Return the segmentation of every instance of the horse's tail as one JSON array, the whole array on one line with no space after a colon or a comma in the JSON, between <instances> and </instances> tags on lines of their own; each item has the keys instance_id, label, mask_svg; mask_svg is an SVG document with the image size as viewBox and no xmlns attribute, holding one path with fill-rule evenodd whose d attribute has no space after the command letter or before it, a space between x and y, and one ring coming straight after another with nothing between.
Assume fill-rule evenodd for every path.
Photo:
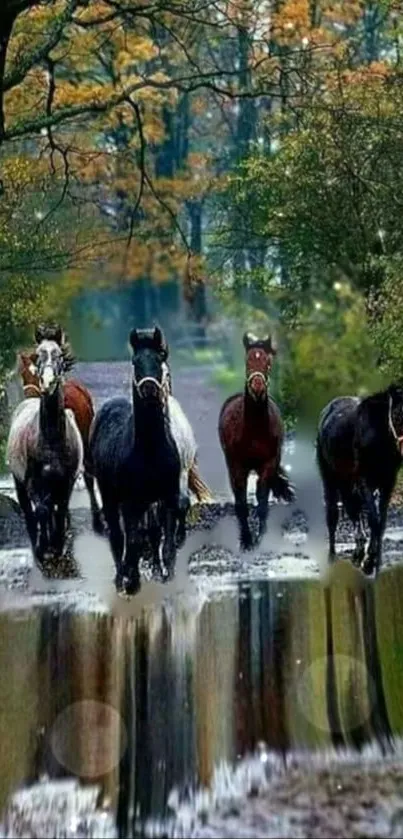
<instances>
[{"instance_id":1,"label":"horse's tail","mask_svg":"<svg viewBox=\"0 0 403 839\"><path fill-rule=\"evenodd\" d=\"M201 477L198 468L196 460L194 460L190 468L188 479L189 488L194 494L200 503L212 501L213 497L211 491Z\"/></svg>"},{"instance_id":2,"label":"horse's tail","mask_svg":"<svg viewBox=\"0 0 403 839\"><path fill-rule=\"evenodd\" d=\"M277 500L283 500L286 502L291 502L295 500L295 490L294 486L281 466L279 466L271 484L271 489L274 495Z\"/></svg>"}]
</instances>

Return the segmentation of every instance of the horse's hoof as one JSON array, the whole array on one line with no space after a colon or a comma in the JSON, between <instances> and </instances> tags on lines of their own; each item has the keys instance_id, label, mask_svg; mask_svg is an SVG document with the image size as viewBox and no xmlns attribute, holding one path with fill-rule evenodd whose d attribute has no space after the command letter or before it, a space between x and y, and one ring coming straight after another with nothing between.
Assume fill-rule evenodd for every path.
<instances>
[{"instance_id":1,"label":"horse's hoof","mask_svg":"<svg viewBox=\"0 0 403 839\"><path fill-rule=\"evenodd\" d=\"M134 578L125 578L123 587L125 592L128 596L132 596L139 592L141 586L140 577Z\"/></svg>"},{"instance_id":2,"label":"horse's hoof","mask_svg":"<svg viewBox=\"0 0 403 839\"><path fill-rule=\"evenodd\" d=\"M122 596L131 596L135 594L139 591L141 586L140 579L139 575L133 576L129 576L122 574L117 574L115 578L115 583L116 589L118 594Z\"/></svg>"},{"instance_id":3,"label":"horse's hoof","mask_svg":"<svg viewBox=\"0 0 403 839\"><path fill-rule=\"evenodd\" d=\"M371 576L376 570L376 563L374 557L368 556L361 562L361 569L363 573L367 576Z\"/></svg>"},{"instance_id":4,"label":"horse's hoof","mask_svg":"<svg viewBox=\"0 0 403 839\"><path fill-rule=\"evenodd\" d=\"M175 568L173 567L168 567L170 568L166 568L162 571L161 569L161 576L160 578L162 583L167 583L173 580L175 575Z\"/></svg>"},{"instance_id":5,"label":"horse's hoof","mask_svg":"<svg viewBox=\"0 0 403 839\"><path fill-rule=\"evenodd\" d=\"M251 551L253 547L253 542L252 537L248 537L247 539L243 538L240 541L240 547L243 552Z\"/></svg>"}]
</instances>

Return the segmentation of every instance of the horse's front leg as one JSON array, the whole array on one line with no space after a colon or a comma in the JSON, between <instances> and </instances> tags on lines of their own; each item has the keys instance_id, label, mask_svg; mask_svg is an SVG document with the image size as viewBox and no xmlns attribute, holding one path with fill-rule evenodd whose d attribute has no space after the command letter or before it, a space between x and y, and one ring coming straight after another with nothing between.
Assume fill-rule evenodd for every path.
<instances>
[{"instance_id":1,"label":"horse's front leg","mask_svg":"<svg viewBox=\"0 0 403 839\"><path fill-rule=\"evenodd\" d=\"M265 472L262 472L258 478L256 491L257 503L258 501L257 512L259 525L258 534L258 540L260 540L266 532L267 528L267 522L269 511L268 498L269 500L270 485L269 480Z\"/></svg>"},{"instance_id":2,"label":"horse's front leg","mask_svg":"<svg viewBox=\"0 0 403 839\"><path fill-rule=\"evenodd\" d=\"M24 515L25 523L34 553L36 552L37 522L35 514L34 514L31 502L24 484L16 479L14 480L18 502Z\"/></svg>"},{"instance_id":3,"label":"horse's front leg","mask_svg":"<svg viewBox=\"0 0 403 839\"><path fill-rule=\"evenodd\" d=\"M151 558L153 575L160 576L162 571L160 556L160 549L162 534L162 528L161 519L162 513L160 503L156 503L155 505L151 505L148 515L148 537L151 549Z\"/></svg>"},{"instance_id":4,"label":"horse's front leg","mask_svg":"<svg viewBox=\"0 0 403 839\"><path fill-rule=\"evenodd\" d=\"M360 494L367 512L368 522L370 533L370 540L367 555L363 562L362 567L365 573L371 574L375 568L379 565L380 561L381 539L381 524L380 517L377 510L373 491L370 489L365 480L361 480L359 487Z\"/></svg>"},{"instance_id":5,"label":"horse's front leg","mask_svg":"<svg viewBox=\"0 0 403 839\"><path fill-rule=\"evenodd\" d=\"M140 588L140 578L139 565L144 549L144 534L140 526L141 521L146 511L142 508L140 509L130 504L123 506L123 516L125 535L125 548L122 565L123 581L123 585L127 594L134 595Z\"/></svg>"},{"instance_id":6,"label":"horse's front leg","mask_svg":"<svg viewBox=\"0 0 403 839\"><path fill-rule=\"evenodd\" d=\"M59 500L55 509L54 510L54 520L55 524L54 531L54 535L52 541L55 554L60 557L63 553L65 544L66 534L69 518L68 504L69 500L69 494L62 496Z\"/></svg>"},{"instance_id":7,"label":"horse's front leg","mask_svg":"<svg viewBox=\"0 0 403 839\"><path fill-rule=\"evenodd\" d=\"M169 500L163 504L163 518L164 540L162 550L162 558L167 574L167 579L172 579L176 561L176 530L178 521L180 516L179 507L179 499L173 502Z\"/></svg>"},{"instance_id":8,"label":"horse's front leg","mask_svg":"<svg viewBox=\"0 0 403 839\"><path fill-rule=\"evenodd\" d=\"M362 501L359 494L352 487L348 487L342 491L342 502L347 514L351 520L354 526L354 533L355 545L352 556L352 561L355 566L360 566L365 554L366 536L363 524L362 507Z\"/></svg>"},{"instance_id":9,"label":"horse's front leg","mask_svg":"<svg viewBox=\"0 0 403 839\"><path fill-rule=\"evenodd\" d=\"M247 488L248 470L241 467L229 467L229 471L231 484L235 499L235 512L238 522L240 533L240 545L242 550L250 550L252 546L252 535L249 527L248 516L247 493Z\"/></svg>"},{"instance_id":10,"label":"horse's front leg","mask_svg":"<svg viewBox=\"0 0 403 839\"><path fill-rule=\"evenodd\" d=\"M104 517L97 500L95 492L95 482L93 476L89 470L88 465L85 465L84 478L85 485L89 496L93 529L98 535L103 535L105 531L105 522Z\"/></svg>"},{"instance_id":11,"label":"horse's front leg","mask_svg":"<svg viewBox=\"0 0 403 839\"><path fill-rule=\"evenodd\" d=\"M115 581L116 588L120 590L123 580L123 570L122 561L124 546L124 536L121 528L118 503L111 497L107 496L100 486L103 503L103 507L105 519L108 529L109 542L116 570Z\"/></svg>"},{"instance_id":12,"label":"horse's front leg","mask_svg":"<svg viewBox=\"0 0 403 839\"><path fill-rule=\"evenodd\" d=\"M391 480L380 489L379 508L379 537L378 552L376 557L375 568L376 574L380 570L382 559L382 542L386 526L387 516L388 509L395 482L395 479Z\"/></svg>"},{"instance_id":13,"label":"horse's front leg","mask_svg":"<svg viewBox=\"0 0 403 839\"><path fill-rule=\"evenodd\" d=\"M188 486L189 482L188 474L188 470L183 470L181 477L179 502L178 519L178 524L176 536L176 545L178 549L184 545L186 538L186 523L187 517L190 507L190 502Z\"/></svg>"}]
</instances>

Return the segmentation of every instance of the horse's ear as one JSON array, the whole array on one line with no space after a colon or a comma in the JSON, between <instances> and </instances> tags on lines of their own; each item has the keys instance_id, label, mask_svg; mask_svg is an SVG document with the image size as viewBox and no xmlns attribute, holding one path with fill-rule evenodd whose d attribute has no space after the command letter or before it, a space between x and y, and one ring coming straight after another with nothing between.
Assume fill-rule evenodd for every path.
<instances>
[{"instance_id":1,"label":"horse's ear","mask_svg":"<svg viewBox=\"0 0 403 839\"><path fill-rule=\"evenodd\" d=\"M133 328L130 333L129 340L131 346L134 352L137 350L139 337L138 333L136 328Z\"/></svg>"},{"instance_id":2,"label":"horse's ear","mask_svg":"<svg viewBox=\"0 0 403 839\"><path fill-rule=\"evenodd\" d=\"M247 332L245 332L243 336L243 345L245 349L245 352L249 350L251 345L253 342L253 338L251 334Z\"/></svg>"},{"instance_id":3,"label":"horse's ear","mask_svg":"<svg viewBox=\"0 0 403 839\"><path fill-rule=\"evenodd\" d=\"M154 328L154 332L153 339L154 345L158 351L161 351L165 349L166 345L165 339L161 329L157 326Z\"/></svg>"},{"instance_id":4,"label":"horse's ear","mask_svg":"<svg viewBox=\"0 0 403 839\"><path fill-rule=\"evenodd\" d=\"M169 348L165 336L163 332L159 327L155 327L154 332L154 342L157 349L160 354L163 361L167 361L169 354Z\"/></svg>"},{"instance_id":5,"label":"horse's ear","mask_svg":"<svg viewBox=\"0 0 403 839\"><path fill-rule=\"evenodd\" d=\"M271 335L270 335L266 338L265 338L263 343L265 351L269 354L276 355L277 353L277 347L274 341L273 340Z\"/></svg>"},{"instance_id":6,"label":"horse's ear","mask_svg":"<svg viewBox=\"0 0 403 839\"><path fill-rule=\"evenodd\" d=\"M42 340L44 340L46 330L43 324L37 326L35 330L34 339L37 344L41 343Z\"/></svg>"},{"instance_id":7,"label":"horse's ear","mask_svg":"<svg viewBox=\"0 0 403 839\"><path fill-rule=\"evenodd\" d=\"M65 335L61 327L57 326L54 331L54 339L57 344L61 347L64 342L65 344Z\"/></svg>"}]
</instances>

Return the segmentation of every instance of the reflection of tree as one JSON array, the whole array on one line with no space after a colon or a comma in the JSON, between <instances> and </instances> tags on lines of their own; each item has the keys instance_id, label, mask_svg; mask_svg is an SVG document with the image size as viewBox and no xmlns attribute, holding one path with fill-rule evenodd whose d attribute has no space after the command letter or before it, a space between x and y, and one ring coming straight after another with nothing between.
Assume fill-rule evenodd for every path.
<instances>
[{"instance_id":1,"label":"reflection of tree","mask_svg":"<svg viewBox=\"0 0 403 839\"><path fill-rule=\"evenodd\" d=\"M40 643L38 651L38 665L40 677L40 700L38 710L38 729L44 733L38 741L35 759L35 775L37 780L44 772L53 777L71 776L74 772L84 780L96 780L102 783L104 791L113 799L115 794L116 764L121 754L120 731L116 724L116 717L108 713L109 709L119 710L119 700L121 676L121 623L110 618L67 614L57 615L44 610L42 614ZM93 702L100 703L98 710Z\"/></svg>"},{"instance_id":2,"label":"reflection of tree","mask_svg":"<svg viewBox=\"0 0 403 839\"><path fill-rule=\"evenodd\" d=\"M403 582L403 566L398 566L391 571L385 572L378 577L374 595L374 614L372 618L379 652L379 669L384 693L386 710L392 731L401 736L403 732L403 705L402 701L403 689L403 602L402 598Z\"/></svg>"},{"instance_id":3,"label":"reflection of tree","mask_svg":"<svg viewBox=\"0 0 403 839\"><path fill-rule=\"evenodd\" d=\"M371 711L368 726L369 730L368 734L372 733L380 741L391 738L391 729L386 702L385 691L382 678L381 657L381 649L378 643L377 631L375 598L377 589L370 584L366 586L361 593L363 620L365 629L364 648L364 654L369 676L368 685L368 699Z\"/></svg>"},{"instance_id":4,"label":"reflection of tree","mask_svg":"<svg viewBox=\"0 0 403 839\"><path fill-rule=\"evenodd\" d=\"M127 650L126 659L128 663L125 708L127 724L133 733L130 749L121 768L123 772L119 806L119 824L122 832L131 831L146 819L156 814L166 815L169 792L177 785L182 789L194 786L196 761L194 749L195 739L194 728L195 713L193 697L194 622L192 613L184 611L168 616L164 608L143 615L132 626L127 635Z\"/></svg>"},{"instance_id":5,"label":"reflection of tree","mask_svg":"<svg viewBox=\"0 0 403 839\"><path fill-rule=\"evenodd\" d=\"M285 670L287 674L286 701L287 726L289 739L294 747L326 747L330 745L328 710L326 696L327 639L328 639L323 589L318 581L306 581L292 584L287 632L287 641L285 655Z\"/></svg>"},{"instance_id":6,"label":"reflection of tree","mask_svg":"<svg viewBox=\"0 0 403 839\"><path fill-rule=\"evenodd\" d=\"M22 783L31 780L31 767L34 756L38 690L35 652L40 629L37 615L26 616L23 620L13 620L7 613L0 616L0 738L1 745L0 758L0 805L2 812L9 794Z\"/></svg>"},{"instance_id":7,"label":"reflection of tree","mask_svg":"<svg viewBox=\"0 0 403 839\"><path fill-rule=\"evenodd\" d=\"M236 644L238 629L238 602L236 597L231 596L220 600L205 603L200 615L196 645L195 692L198 775L201 784L206 785L211 783L214 769L220 761L233 761L236 757L234 738L234 690L236 690Z\"/></svg>"},{"instance_id":8,"label":"reflection of tree","mask_svg":"<svg viewBox=\"0 0 403 839\"><path fill-rule=\"evenodd\" d=\"M285 750L288 738L285 721L284 691L285 685L284 663L289 602L277 597L279 590L278 584L272 583L269 588L266 584L254 585L240 601L240 628L238 646L238 663L235 701L237 725L237 753L243 754L256 748L259 741L265 741L269 747L281 751Z\"/></svg>"},{"instance_id":9,"label":"reflection of tree","mask_svg":"<svg viewBox=\"0 0 403 839\"><path fill-rule=\"evenodd\" d=\"M336 699L338 709L340 732L344 744L358 747L373 736L369 722L370 712L368 676L365 653L365 647L368 637L368 626L364 626L362 605L361 588L355 580L352 585L340 579L332 585L330 593L331 611L331 628L333 643L333 661Z\"/></svg>"},{"instance_id":10,"label":"reflection of tree","mask_svg":"<svg viewBox=\"0 0 403 839\"><path fill-rule=\"evenodd\" d=\"M402 567L381 575L374 587L356 572L344 575L343 570L324 588L318 581L263 582L204 603L199 612L192 602L180 602L142 612L141 616L127 621L106 616L43 613L20 621L0 615L0 737L3 746L0 759L1 803L19 782L33 781L46 771L53 777L72 773L58 763L51 747L51 732L63 711L84 700L94 700L120 710L128 738L128 747L119 766L99 777L116 810L121 836L133 835L147 817L166 817L168 795L176 785L181 792L197 783L210 785L215 768L222 760L231 763L263 741L282 754L290 749L353 745L358 748L375 737L402 733L403 644ZM114 726L97 726L90 712L86 717L85 702L78 724L61 729L65 754L74 757L78 770L99 758L112 766L119 751L119 734ZM35 745L36 732L43 727L44 735Z\"/></svg>"}]
</instances>

